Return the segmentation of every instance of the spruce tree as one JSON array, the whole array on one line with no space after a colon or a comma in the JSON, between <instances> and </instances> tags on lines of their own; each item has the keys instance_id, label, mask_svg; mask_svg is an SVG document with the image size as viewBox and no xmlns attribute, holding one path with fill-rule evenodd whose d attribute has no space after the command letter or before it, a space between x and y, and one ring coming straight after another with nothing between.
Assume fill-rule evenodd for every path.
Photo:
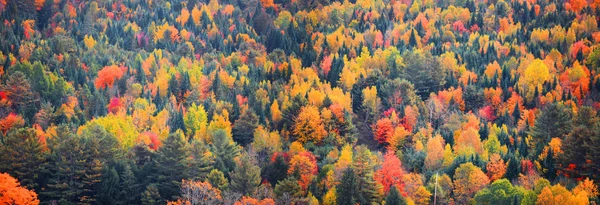
<instances>
[{"instance_id":1,"label":"spruce tree","mask_svg":"<svg viewBox=\"0 0 600 205\"><path fill-rule=\"evenodd\" d=\"M186 178L185 174L187 173L186 159L188 156L188 150L186 146L186 142L181 134L173 133L168 136L163 145L158 151L155 161L156 167L152 177L156 182L159 193L163 200L160 202L164 202L168 200L175 200L180 194L180 186L182 179Z\"/></svg>"},{"instance_id":2,"label":"spruce tree","mask_svg":"<svg viewBox=\"0 0 600 205\"><path fill-rule=\"evenodd\" d=\"M14 130L8 133L0 142L0 174L5 172L18 179L22 185L30 189L35 189L36 191L40 191L40 182L44 173L47 162L46 155L34 131L35 130L22 128L23 129Z\"/></svg>"},{"instance_id":3,"label":"spruce tree","mask_svg":"<svg viewBox=\"0 0 600 205\"><path fill-rule=\"evenodd\" d=\"M392 186L388 195L385 199L385 204L388 205L404 205L406 204L406 200L401 195L396 186Z\"/></svg>"}]
</instances>

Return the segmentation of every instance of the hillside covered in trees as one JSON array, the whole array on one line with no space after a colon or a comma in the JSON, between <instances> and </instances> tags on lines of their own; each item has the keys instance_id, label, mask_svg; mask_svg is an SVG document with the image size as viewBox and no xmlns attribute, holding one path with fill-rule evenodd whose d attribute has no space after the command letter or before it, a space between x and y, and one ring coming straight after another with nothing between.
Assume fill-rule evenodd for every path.
<instances>
[{"instance_id":1,"label":"hillside covered in trees","mask_svg":"<svg viewBox=\"0 0 600 205\"><path fill-rule=\"evenodd\" d=\"M600 0L171 0L0 0L0 204L228 204L251 205L298 204L350 205L359 204L540 204L594 204L599 203L600 157Z\"/></svg>"}]
</instances>

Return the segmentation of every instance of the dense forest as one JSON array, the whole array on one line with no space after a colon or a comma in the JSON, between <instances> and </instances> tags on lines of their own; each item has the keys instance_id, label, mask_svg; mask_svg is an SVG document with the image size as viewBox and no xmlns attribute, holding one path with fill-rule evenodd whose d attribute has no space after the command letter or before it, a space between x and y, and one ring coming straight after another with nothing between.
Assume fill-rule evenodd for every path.
<instances>
[{"instance_id":1,"label":"dense forest","mask_svg":"<svg viewBox=\"0 0 600 205\"><path fill-rule=\"evenodd\" d=\"M600 151L600 0L171 0L0 0L0 204L228 204L251 205L298 204L350 205L359 204L502 204L577 205L599 203Z\"/></svg>"}]
</instances>

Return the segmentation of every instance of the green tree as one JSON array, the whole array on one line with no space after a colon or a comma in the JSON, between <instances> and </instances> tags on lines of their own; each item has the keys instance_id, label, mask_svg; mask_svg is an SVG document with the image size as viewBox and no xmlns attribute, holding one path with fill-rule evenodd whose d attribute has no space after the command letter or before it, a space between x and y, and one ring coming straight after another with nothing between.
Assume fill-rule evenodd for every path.
<instances>
[{"instance_id":1,"label":"green tree","mask_svg":"<svg viewBox=\"0 0 600 205\"><path fill-rule=\"evenodd\" d=\"M210 152L208 147L205 143L200 140L193 140L189 146L189 150L191 157L187 159L187 163L188 167L186 175L192 180L201 181L205 179L209 172L213 169L214 157Z\"/></svg>"},{"instance_id":2,"label":"green tree","mask_svg":"<svg viewBox=\"0 0 600 205\"><path fill-rule=\"evenodd\" d=\"M210 172L207 176L207 181L210 182L212 186L217 188L222 191L225 191L229 189L229 183L222 172L216 169L214 169L210 171Z\"/></svg>"},{"instance_id":3,"label":"green tree","mask_svg":"<svg viewBox=\"0 0 600 205\"><path fill-rule=\"evenodd\" d=\"M141 201L143 205L154 205L163 204L165 203L161 203L162 199L156 184L151 184L147 186L145 191L142 194Z\"/></svg>"},{"instance_id":4,"label":"green tree","mask_svg":"<svg viewBox=\"0 0 600 205\"><path fill-rule=\"evenodd\" d=\"M232 129L233 139L238 143L243 146L244 146L252 142L253 138L254 131L258 126L258 117L251 109L247 109L246 111L241 114L240 118L236 120Z\"/></svg>"},{"instance_id":5,"label":"green tree","mask_svg":"<svg viewBox=\"0 0 600 205\"><path fill-rule=\"evenodd\" d=\"M22 185L30 189L34 189L39 192L41 187L40 182L44 174L47 161L46 154L43 150L43 146L39 142L34 130L22 128L21 129L10 131L0 142L0 172L5 172L18 179Z\"/></svg>"},{"instance_id":6,"label":"green tree","mask_svg":"<svg viewBox=\"0 0 600 205\"><path fill-rule=\"evenodd\" d=\"M347 168L344 172L340 181L340 184L336 187L337 203L339 205L355 205L358 200L357 198L359 193L358 186L357 177L354 172L352 168Z\"/></svg>"},{"instance_id":7,"label":"green tree","mask_svg":"<svg viewBox=\"0 0 600 205\"><path fill-rule=\"evenodd\" d=\"M404 65L400 67L400 77L409 80L414 86L417 95L424 99L428 98L430 93L438 91L445 83L446 71L442 70L442 66L439 65L438 59L431 55L430 53L417 50L412 50L414 51L408 52L403 56L404 60Z\"/></svg>"},{"instance_id":8,"label":"green tree","mask_svg":"<svg viewBox=\"0 0 600 205\"><path fill-rule=\"evenodd\" d=\"M494 182L487 188L480 190L475 196L475 200L476 204L511 204L516 198L519 205L521 199L524 197L524 193L522 189L518 187L514 187L507 179L499 179Z\"/></svg>"},{"instance_id":9,"label":"green tree","mask_svg":"<svg viewBox=\"0 0 600 205\"><path fill-rule=\"evenodd\" d=\"M175 200L180 194L180 186L181 180L186 178L187 168L186 163L186 159L189 155L188 150L186 146L186 142L181 134L173 133L168 136L163 145L158 151L155 161L156 169L152 176L155 181L162 200L159 202L163 203L167 200Z\"/></svg>"},{"instance_id":10,"label":"green tree","mask_svg":"<svg viewBox=\"0 0 600 205\"><path fill-rule=\"evenodd\" d=\"M212 139L211 150L215 156L215 167L219 170L224 173L229 173L235 167L235 163L234 159L239 153L239 147L227 137L226 133L222 130L216 130L212 135Z\"/></svg>"},{"instance_id":11,"label":"green tree","mask_svg":"<svg viewBox=\"0 0 600 205\"><path fill-rule=\"evenodd\" d=\"M234 170L230 175L231 181L230 185L232 190L240 193L243 195L253 194L256 189L261 182L260 171L260 167L256 166L251 160L249 156L243 156L237 165Z\"/></svg>"},{"instance_id":12,"label":"green tree","mask_svg":"<svg viewBox=\"0 0 600 205\"><path fill-rule=\"evenodd\" d=\"M400 193L396 187L397 186L392 186L388 195L385 199L385 204L388 205L404 205L406 204L406 200Z\"/></svg>"},{"instance_id":13,"label":"green tree","mask_svg":"<svg viewBox=\"0 0 600 205\"><path fill-rule=\"evenodd\" d=\"M274 192L277 197L283 197L286 192L289 196L294 197L301 197L302 195L302 189L300 185L298 184L298 180L294 177L290 176L278 182L275 186Z\"/></svg>"},{"instance_id":14,"label":"green tree","mask_svg":"<svg viewBox=\"0 0 600 205\"><path fill-rule=\"evenodd\" d=\"M545 106L541 111L540 116L536 118L534 126L530 128L530 133L533 138L534 151L529 154L534 154L531 156L537 156L553 137L558 137L563 140L567 134L571 131L572 124L571 111L565 106L561 104L553 103Z\"/></svg>"}]
</instances>

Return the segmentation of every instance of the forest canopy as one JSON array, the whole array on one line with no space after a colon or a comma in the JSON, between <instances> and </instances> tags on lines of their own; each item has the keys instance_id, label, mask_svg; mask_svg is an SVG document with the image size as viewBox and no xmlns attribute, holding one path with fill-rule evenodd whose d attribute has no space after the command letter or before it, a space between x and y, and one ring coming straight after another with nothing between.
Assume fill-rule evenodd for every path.
<instances>
[{"instance_id":1,"label":"forest canopy","mask_svg":"<svg viewBox=\"0 0 600 205\"><path fill-rule=\"evenodd\" d=\"M595 204L599 202L600 162L600 57L600 0L171 0L0 0L0 199L0 204L264 204L322 204L326 205L385 204Z\"/></svg>"}]
</instances>

